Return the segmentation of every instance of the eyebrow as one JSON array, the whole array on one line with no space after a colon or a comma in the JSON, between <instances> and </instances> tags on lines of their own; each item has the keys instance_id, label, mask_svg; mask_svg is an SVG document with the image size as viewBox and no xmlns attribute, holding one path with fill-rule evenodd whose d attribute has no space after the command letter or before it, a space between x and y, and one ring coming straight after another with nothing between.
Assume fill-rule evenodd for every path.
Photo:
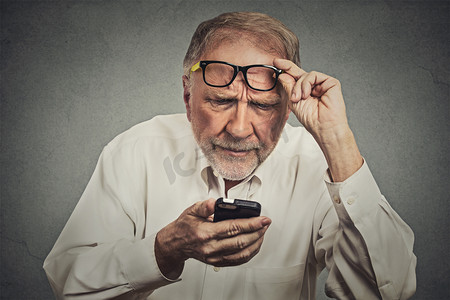
<instances>
[{"instance_id":1,"label":"eyebrow","mask_svg":"<svg viewBox=\"0 0 450 300\"><path fill-rule=\"evenodd\" d=\"M256 98L252 97L251 97L249 101L258 103L263 104L273 105L281 103L282 99L279 95L273 95L273 97Z\"/></svg>"},{"instance_id":2,"label":"eyebrow","mask_svg":"<svg viewBox=\"0 0 450 300\"><path fill-rule=\"evenodd\" d=\"M268 97L255 97L254 95L250 96L249 102L254 102L264 104L276 104L281 103L282 99L283 98L279 95L277 94L273 94ZM236 96L217 91L207 90L204 95L206 99L218 99L239 100Z\"/></svg>"},{"instance_id":3,"label":"eyebrow","mask_svg":"<svg viewBox=\"0 0 450 300\"><path fill-rule=\"evenodd\" d=\"M210 98L230 99L236 99L236 97L228 95L225 93L218 92L216 91L212 91L211 89L207 89L204 96L209 99Z\"/></svg>"}]
</instances>

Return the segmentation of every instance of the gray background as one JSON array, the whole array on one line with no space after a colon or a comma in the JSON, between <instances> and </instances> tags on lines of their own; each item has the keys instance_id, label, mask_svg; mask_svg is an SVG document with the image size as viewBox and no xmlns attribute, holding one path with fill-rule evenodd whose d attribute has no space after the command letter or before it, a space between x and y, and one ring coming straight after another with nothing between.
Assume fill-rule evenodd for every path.
<instances>
[{"instance_id":1,"label":"gray background","mask_svg":"<svg viewBox=\"0 0 450 300\"><path fill-rule=\"evenodd\" d=\"M49 299L53 297L42 268L43 261L54 243L87 184L102 147L115 136L135 124L157 115L184 111L181 86L182 60L192 34L199 22L225 11L248 10L268 13L280 19L299 35L301 44L301 58L305 69L325 72L341 80L350 124L354 131L359 145L375 176L381 189L392 205L416 233L415 252L418 257L417 275L418 290L414 299L449 299L449 181L449 77L450 55L449 2L342 1L273 1L191 1L164 2L136 1L1 1L1 296L6 299ZM318 298L324 298L321 285Z\"/></svg>"}]
</instances>

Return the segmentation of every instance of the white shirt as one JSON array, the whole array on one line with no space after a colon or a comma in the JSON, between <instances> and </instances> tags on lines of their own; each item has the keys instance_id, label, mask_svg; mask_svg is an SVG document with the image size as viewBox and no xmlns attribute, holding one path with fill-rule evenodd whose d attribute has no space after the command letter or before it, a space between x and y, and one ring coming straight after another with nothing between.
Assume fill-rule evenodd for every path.
<instances>
[{"instance_id":1,"label":"white shirt","mask_svg":"<svg viewBox=\"0 0 450 300\"><path fill-rule=\"evenodd\" d=\"M73 213L43 265L56 296L62 299L105 299L124 294L123 299L202 299L206 300L255 299L314 299L317 276L325 266L329 271L326 287L327 295L341 299L398 299L408 298L414 293L416 259L412 251L414 234L393 210L381 194L366 164L345 182L332 184L326 177L327 165L322 153L313 138L304 128L287 125L273 153L250 177L228 191L228 198L256 200L262 204L262 214L272 219L260 251L250 262L236 267L216 268L192 259L187 260L180 280L167 280L159 271L153 250L156 233L179 216L186 208L198 201L224 196L224 180L214 173L194 140L189 122L184 114L157 117L134 127L120 135L105 147L90 181Z\"/></svg>"}]
</instances>

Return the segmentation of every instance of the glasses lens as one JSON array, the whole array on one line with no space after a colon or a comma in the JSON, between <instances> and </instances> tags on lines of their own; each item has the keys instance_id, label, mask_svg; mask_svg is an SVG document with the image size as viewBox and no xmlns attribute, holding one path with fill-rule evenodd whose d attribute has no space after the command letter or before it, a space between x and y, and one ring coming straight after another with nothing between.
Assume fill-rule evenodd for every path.
<instances>
[{"instance_id":1,"label":"glasses lens","mask_svg":"<svg viewBox=\"0 0 450 300\"><path fill-rule=\"evenodd\" d=\"M205 67L204 74L204 78L206 83L213 86L222 87L228 85L232 81L234 74L234 69L232 66L222 63L210 63Z\"/></svg>"},{"instance_id":2,"label":"glasses lens","mask_svg":"<svg viewBox=\"0 0 450 300\"><path fill-rule=\"evenodd\" d=\"M277 75L275 70L271 68L262 66L257 66L247 69L247 80L250 87L256 89L263 90L267 90L271 89L275 86L277 79Z\"/></svg>"}]
</instances>

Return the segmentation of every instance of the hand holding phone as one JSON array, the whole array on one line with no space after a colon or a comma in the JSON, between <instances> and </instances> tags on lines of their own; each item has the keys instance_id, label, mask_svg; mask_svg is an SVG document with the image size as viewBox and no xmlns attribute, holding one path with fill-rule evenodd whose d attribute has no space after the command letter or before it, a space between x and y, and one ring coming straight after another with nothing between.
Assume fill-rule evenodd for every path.
<instances>
[{"instance_id":1,"label":"hand holding phone","mask_svg":"<svg viewBox=\"0 0 450 300\"><path fill-rule=\"evenodd\" d=\"M255 201L236 199L220 198L216 200L215 206L214 217L214 222L218 222L223 220L234 219L248 218L260 216L261 210L261 205Z\"/></svg>"},{"instance_id":2,"label":"hand holding phone","mask_svg":"<svg viewBox=\"0 0 450 300\"><path fill-rule=\"evenodd\" d=\"M263 237L272 221L267 217L251 218L260 215L261 205L254 201L223 199L210 199L193 204L189 207L173 222L162 228L157 234L154 248L156 260L161 271L166 277L173 278L178 277L182 270L187 259L192 258L207 264L220 267L241 265L252 259L259 251L263 242ZM250 218L226 222L217 222L223 220L232 218ZM216 223L212 223L210 217L215 212Z\"/></svg>"}]
</instances>

